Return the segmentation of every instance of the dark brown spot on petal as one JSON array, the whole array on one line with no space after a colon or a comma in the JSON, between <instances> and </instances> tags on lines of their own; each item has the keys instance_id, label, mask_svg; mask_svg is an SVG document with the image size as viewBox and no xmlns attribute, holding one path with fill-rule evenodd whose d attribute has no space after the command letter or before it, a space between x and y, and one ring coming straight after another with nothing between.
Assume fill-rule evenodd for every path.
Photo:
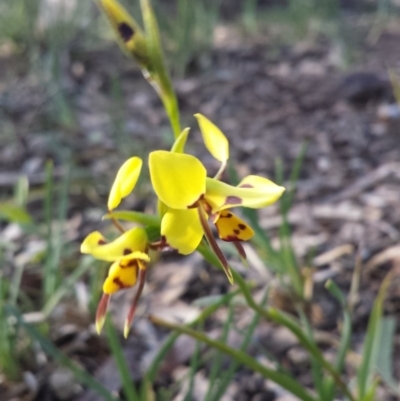
<instances>
[{"instance_id":1,"label":"dark brown spot on petal","mask_svg":"<svg viewBox=\"0 0 400 401\"><path fill-rule=\"evenodd\" d=\"M228 196L225 201L225 205L232 204L240 204L242 203L242 199L236 196Z\"/></svg>"},{"instance_id":2,"label":"dark brown spot on petal","mask_svg":"<svg viewBox=\"0 0 400 401\"><path fill-rule=\"evenodd\" d=\"M229 212L225 215L220 217L227 218L231 218L233 216L232 213Z\"/></svg>"},{"instance_id":3,"label":"dark brown spot on petal","mask_svg":"<svg viewBox=\"0 0 400 401\"><path fill-rule=\"evenodd\" d=\"M99 239L98 241L98 245L102 245L106 244L106 241L102 239Z\"/></svg>"},{"instance_id":4,"label":"dark brown spot on petal","mask_svg":"<svg viewBox=\"0 0 400 401\"><path fill-rule=\"evenodd\" d=\"M234 229L233 232L237 235L241 234L240 233L240 230L236 229Z\"/></svg>"},{"instance_id":5,"label":"dark brown spot on petal","mask_svg":"<svg viewBox=\"0 0 400 401\"><path fill-rule=\"evenodd\" d=\"M239 188L254 188L254 186L250 184L246 183L247 184L240 185Z\"/></svg>"},{"instance_id":6,"label":"dark brown spot on petal","mask_svg":"<svg viewBox=\"0 0 400 401\"><path fill-rule=\"evenodd\" d=\"M121 279L117 277L113 279L113 283L115 283L119 288L120 289L126 288L125 284L120 280Z\"/></svg>"},{"instance_id":7,"label":"dark brown spot on petal","mask_svg":"<svg viewBox=\"0 0 400 401\"><path fill-rule=\"evenodd\" d=\"M241 223L238 225L238 226L240 230L245 230L246 229L246 225L245 225Z\"/></svg>"},{"instance_id":8,"label":"dark brown spot on petal","mask_svg":"<svg viewBox=\"0 0 400 401\"><path fill-rule=\"evenodd\" d=\"M118 25L118 30L122 38L125 43L129 41L134 35L134 31L127 23L123 22Z\"/></svg>"},{"instance_id":9,"label":"dark brown spot on petal","mask_svg":"<svg viewBox=\"0 0 400 401\"><path fill-rule=\"evenodd\" d=\"M128 248L125 248L123 251L123 255L127 255L133 252L132 251L132 250Z\"/></svg>"}]
</instances>

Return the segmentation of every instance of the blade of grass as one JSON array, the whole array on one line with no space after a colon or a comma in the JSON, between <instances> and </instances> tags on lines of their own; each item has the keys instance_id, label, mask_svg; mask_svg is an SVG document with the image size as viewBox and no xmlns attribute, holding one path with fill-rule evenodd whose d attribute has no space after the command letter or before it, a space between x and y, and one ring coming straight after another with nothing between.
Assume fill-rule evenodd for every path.
<instances>
[{"instance_id":1,"label":"blade of grass","mask_svg":"<svg viewBox=\"0 0 400 401\"><path fill-rule=\"evenodd\" d=\"M300 271L296 257L291 241L291 231L288 219L288 214L291 206L290 195L294 196L296 179L301 168L302 154L300 153L297 159L301 161L295 164L292 170L289 190L283 194L279 202L282 219L282 223L279 228L279 232L281 255L281 263L284 267L284 271L290 279L290 283L297 295L301 298L303 298L303 289L304 287L303 278ZM276 175L277 183L283 185L284 178L283 175L283 167L282 160L278 158L276 161Z\"/></svg>"},{"instance_id":2,"label":"blade of grass","mask_svg":"<svg viewBox=\"0 0 400 401\"><path fill-rule=\"evenodd\" d=\"M24 321L23 317L17 309L9 306L8 310L10 315L14 316L17 320L18 324L23 327L31 339L37 342L46 354L47 354L62 366L68 368L74 375L78 381L88 386L106 401L120 401L119 398L114 397L101 383L92 377L92 376L61 352L32 325L28 324Z\"/></svg>"},{"instance_id":3,"label":"blade of grass","mask_svg":"<svg viewBox=\"0 0 400 401\"><path fill-rule=\"evenodd\" d=\"M214 388L219 388L219 375L221 374L222 356L221 352L217 351L214 356L211 366L211 368L208 380L209 384L206 394L203 401L209 401L213 392ZM224 343L227 343L229 332L231 328L233 321L233 308L231 303L228 312L228 316L224 323L221 335L219 340Z\"/></svg>"},{"instance_id":4,"label":"blade of grass","mask_svg":"<svg viewBox=\"0 0 400 401\"><path fill-rule=\"evenodd\" d=\"M184 399L184 401L190 401L194 398L193 393L195 381L195 377L199 367L200 363L200 342L196 341L195 349L194 353L193 353L190 361L189 378L189 387ZM197 324L198 328L198 329L202 331L203 327L202 321Z\"/></svg>"},{"instance_id":5,"label":"blade of grass","mask_svg":"<svg viewBox=\"0 0 400 401\"><path fill-rule=\"evenodd\" d=\"M17 380L19 375L20 370L17 356L16 355L14 346L16 342L11 333L5 306L7 300L8 294L5 278L0 271L0 371L3 372L6 377L11 380Z\"/></svg>"},{"instance_id":6,"label":"blade of grass","mask_svg":"<svg viewBox=\"0 0 400 401\"><path fill-rule=\"evenodd\" d=\"M351 337L352 331L352 325L350 313L346 300L344 295L333 281L329 280L326 285L326 287L331 294L339 301L343 309L343 324L341 330L341 337L338 351L336 357L335 367L338 372L342 372L345 364L345 359L350 346ZM334 399L335 388L334 386L335 384L333 379L329 377L325 379L326 397L330 400Z\"/></svg>"},{"instance_id":7,"label":"blade of grass","mask_svg":"<svg viewBox=\"0 0 400 401\"><path fill-rule=\"evenodd\" d=\"M324 372L321 368L320 364L318 359L311 355L311 370L314 386L318 395L320 400L331 401L326 397L325 390L323 383L324 377ZM298 311L303 327L305 328L305 332L310 342L317 346L314 338L312 328L304 312L298 307Z\"/></svg>"},{"instance_id":8,"label":"blade of grass","mask_svg":"<svg viewBox=\"0 0 400 401\"><path fill-rule=\"evenodd\" d=\"M212 398L209 399L204 401L219 401L222 397L229 385L232 381L235 373L240 366L239 362L234 360L230 365L227 371L224 373L219 381ZM244 352L245 352L253 336L254 331L258 325L261 317L260 317L259 313L255 313L252 320L249 325L245 334L242 342L239 349ZM260 304L261 307L264 307L268 297L268 288Z\"/></svg>"},{"instance_id":9,"label":"blade of grass","mask_svg":"<svg viewBox=\"0 0 400 401\"><path fill-rule=\"evenodd\" d=\"M251 295L249 288L244 279L232 269L232 274L234 278L234 282L238 285L245 299L248 306L256 312L268 320L271 320L289 329L297 338L302 346L314 357L319 360L319 362L324 369L333 377L338 388L340 388L349 400L355 401L355 399L349 390L347 386L343 381L333 365L330 364L324 357L322 353L315 344L309 341L306 335L301 328L299 322L290 316L274 308L269 308L265 309L260 307L255 301ZM218 260L206 244L202 243L197 249L207 261L219 269Z\"/></svg>"},{"instance_id":10,"label":"blade of grass","mask_svg":"<svg viewBox=\"0 0 400 401\"><path fill-rule=\"evenodd\" d=\"M80 262L77 268L62 282L54 293L53 293L44 306L42 310L43 314L47 317L51 314L52 311L57 305L64 296L71 290L73 286L89 269L93 264L93 259L90 257L83 257Z\"/></svg>"},{"instance_id":11,"label":"blade of grass","mask_svg":"<svg viewBox=\"0 0 400 401\"><path fill-rule=\"evenodd\" d=\"M46 163L45 169L46 179L46 185L45 183L46 191L45 201L44 208L45 222L47 229L47 247L46 258L44 268L44 288L43 301L46 302L52 292L55 283L54 276L54 267L51 262L52 262L53 247L52 228L53 206L53 163L51 160Z\"/></svg>"},{"instance_id":12,"label":"blade of grass","mask_svg":"<svg viewBox=\"0 0 400 401\"><path fill-rule=\"evenodd\" d=\"M105 324L108 342L117 367L121 377L122 384L127 401L138 401L140 400L131 378L129 368L121 346L120 341L117 334L115 329L109 317L107 317Z\"/></svg>"},{"instance_id":13,"label":"blade of grass","mask_svg":"<svg viewBox=\"0 0 400 401\"><path fill-rule=\"evenodd\" d=\"M171 330L174 330L182 334L185 334L193 338L203 342L212 347L232 357L232 358L253 371L261 374L265 378L273 381L297 397L304 401L318 401L310 393L293 378L287 375L264 366L256 360L243 351L232 348L220 341L211 339L202 332L197 331L187 327L168 322L154 316L150 318L153 323Z\"/></svg>"},{"instance_id":14,"label":"blade of grass","mask_svg":"<svg viewBox=\"0 0 400 401\"><path fill-rule=\"evenodd\" d=\"M44 272L44 295L43 299L46 303L55 291L57 286L61 281L60 269L59 269L62 251L64 246L63 235L63 229L68 207L68 193L70 178L70 171L69 167L67 173L64 177L60 188L58 200L58 210L57 217L59 224L55 233L52 227L53 210L54 206L53 167L52 162L48 162L46 166L46 188L45 211L47 231L47 248Z\"/></svg>"},{"instance_id":15,"label":"blade of grass","mask_svg":"<svg viewBox=\"0 0 400 401\"><path fill-rule=\"evenodd\" d=\"M394 347L394 343L396 331L396 318L392 316L384 316L381 321L381 335L378 347L379 351L378 356L377 354L376 369L377 373L381 376L383 380L396 394L400 396L400 388L399 384L394 377L392 363L393 363Z\"/></svg>"},{"instance_id":16,"label":"blade of grass","mask_svg":"<svg viewBox=\"0 0 400 401\"><path fill-rule=\"evenodd\" d=\"M371 381L371 377L373 373L375 366L377 355L379 340L381 332L381 328L380 324L383 311L383 304L393 273L389 271L382 283L375 301L369 320L363 348L362 361L358 372L357 379L358 395L361 400L367 395Z\"/></svg>"},{"instance_id":17,"label":"blade of grass","mask_svg":"<svg viewBox=\"0 0 400 401\"><path fill-rule=\"evenodd\" d=\"M9 303L14 306L16 306L20 290L20 285L23 274L25 267L25 265L21 263L16 263L15 268L15 269L10 287L9 292L10 292L9 297Z\"/></svg>"},{"instance_id":18,"label":"blade of grass","mask_svg":"<svg viewBox=\"0 0 400 401\"><path fill-rule=\"evenodd\" d=\"M150 366L145 376L146 380L151 383L155 381L157 372L167 353L171 348L181 333L172 333L164 342ZM218 300L214 303L203 310L197 318L188 325L192 326L196 324L201 321L203 321L214 313L222 306L229 303L233 298L239 294L239 290L230 293L223 296Z\"/></svg>"},{"instance_id":19,"label":"blade of grass","mask_svg":"<svg viewBox=\"0 0 400 401\"><path fill-rule=\"evenodd\" d=\"M107 220L112 219L135 222L142 224L155 226L160 225L161 221L160 216L154 216L146 214L141 212L131 211L119 210L121 211L115 211L107 214L103 216L103 220Z\"/></svg>"}]
</instances>

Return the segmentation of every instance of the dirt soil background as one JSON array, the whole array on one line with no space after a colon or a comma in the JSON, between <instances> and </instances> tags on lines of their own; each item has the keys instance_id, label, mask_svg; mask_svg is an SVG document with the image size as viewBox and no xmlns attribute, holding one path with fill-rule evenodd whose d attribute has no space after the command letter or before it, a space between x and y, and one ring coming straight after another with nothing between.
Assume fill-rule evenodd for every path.
<instances>
[{"instance_id":1,"label":"dirt soil background","mask_svg":"<svg viewBox=\"0 0 400 401\"><path fill-rule=\"evenodd\" d=\"M314 267L315 295L313 321L320 333L318 340L327 355L332 354L341 315L340 307L324 292L324 282L332 277L347 294L357 255L363 260L361 288L354 315L353 348L359 352L374 297L385 274L391 268L400 268L400 110L395 101L387 68L400 76L400 33L383 32L378 41L361 49L357 62L344 72L340 66L340 47L322 37L288 46L276 46L266 37L249 40L236 40L229 30L221 28L219 43L201 64L193 64L193 72L186 78L175 81L184 126L192 126L187 150L201 157L211 174L218 167L204 149L192 114L201 112L218 125L230 139L231 155L241 176L250 172L274 178L276 157L283 159L286 178L304 143L308 144L295 202L289 216L298 258L305 267L311 262ZM100 219L105 210L108 189L119 166L126 157L137 154L145 157L149 150L169 146L168 123L158 98L137 70L114 48L82 53L72 50L64 55L58 88L53 93L16 59L0 58L0 104L3 132L7 126L16 127L15 135L2 135L0 154L0 193L8 196L18 176L26 173L33 189L40 189L44 181L44 167L47 159L54 160L56 180L66 174L65 161L73 165L67 220L64 230L70 257L70 269L76 264L80 242L89 231L107 227ZM179 321L186 321L197 314L200 308L192 302L199 297L224 293L230 289L225 276L209 266L197 255L183 258L165 254L152 268L131 334L124 347L133 378L137 381L167 334L150 323L145 316L152 314ZM94 333L93 318L87 311L87 290L83 281L80 302L65 299L54 311L50 320L51 339L65 353L95 375L107 387L119 392L121 385L113 360L109 357L105 340ZM27 363L26 370L37 384L35 393L28 387L29 380L0 385L0 400L63 400L96 401L100 398L91 391L85 391L69 373L46 360ZM249 352L265 361L265 351L277 358L303 383L311 384L309 359L289 333L264 321L256 330ZM248 401L292 400L283 390L244 369L240 369L223 400ZM165 361L155 386L173 386L184 379L196 343L181 336ZM15 243L3 272L12 271L15 258L27 257L41 242L12 224L1 223L1 239ZM253 291L259 297L274 280L253 254L248 271L233 260L238 271L257 284ZM124 208L154 211L154 199L146 181L125 203ZM278 207L271 207L260 211L261 224L274 240L281 220ZM22 288L32 295L41 284L41 269L32 262L24 273ZM73 111L73 117L53 122L56 104L54 100L60 87ZM116 297L113 304L115 325L121 327L133 293L128 292ZM392 285L388 295L385 312L396 316L400 310L400 286ZM206 364L195 377L194 399L201 400L210 367ZM204 327L209 336L218 336L227 311L222 310ZM28 208L38 222L43 220L42 202L32 197ZM238 306L237 327L246 327L251 317L246 308ZM400 378L399 340L396 336L394 372ZM397 399L383 386L377 400ZM240 335L233 333L228 342L235 347L240 343ZM177 387L173 400L183 400L183 392ZM350 377L355 368L349 363L347 370Z\"/></svg>"}]
</instances>

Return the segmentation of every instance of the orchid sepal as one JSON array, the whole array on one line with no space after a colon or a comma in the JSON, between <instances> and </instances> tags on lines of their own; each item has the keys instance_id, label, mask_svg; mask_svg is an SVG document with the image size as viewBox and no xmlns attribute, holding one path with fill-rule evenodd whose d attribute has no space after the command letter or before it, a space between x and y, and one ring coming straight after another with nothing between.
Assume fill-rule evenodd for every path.
<instances>
[{"instance_id":1,"label":"orchid sepal","mask_svg":"<svg viewBox=\"0 0 400 401\"><path fill-rule=\"evenodd\" d=\"M132 157L124 162L118 171L117 175L111 188L108 200L108 210L111 211L117 207L118 207L122 199L129 195L133 190L136 184L140 174L142 165L142 160L138 157Z\"/></svg>"}]
</instances>

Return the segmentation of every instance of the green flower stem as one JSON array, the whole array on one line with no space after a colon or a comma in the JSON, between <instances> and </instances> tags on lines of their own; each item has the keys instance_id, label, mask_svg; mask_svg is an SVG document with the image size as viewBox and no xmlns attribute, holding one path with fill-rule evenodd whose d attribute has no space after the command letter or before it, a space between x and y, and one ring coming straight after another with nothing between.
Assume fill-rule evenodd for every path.
<instances>
[{"instance_id":1,"label":"green flower stem","mask_svg":"<svg viewBox=\"0 0 400 401\"><path fill-rule=\"evenodd\" d=\"M179 111L177 99L164 60L161 44L160 35L156 18L154 11L149 0L141 0L140 3L142 11L142 15L146 33L147 46L150 58L151 71L148 71L148 75L144 74L147 79L159 95L162 101L170 122L175 139L180 135L181 131L179 117Z\"/></svg>"},{"instance_id":2,"label":"green flower stem","mask_svg":"<svg viewBox=\"0 0 400 401\"><path fill-rule=\"evenodd\" d=\"M161 219L159 216L155 216L140 212L127 210L116 211L110 212L106 214L101 218L104 220L110 220L108 219L128 221L139 223L145 225L152 225L156 226L161 224Z\"/></svg>"},{"instance_id":3,"label":"green flower stem","mask_svg":"<svg viewBox=\"0 0 400 401\"><path fill-rule=\"evenodd\" d=\"M304 401L318 401L294 379L287 375L264 366L244 352L233 348L220 341L211 339L203 333L195 330L186 326L182 326L162 320L164 319L152 316L151 320L153 323L166 328L177 331L178 333L185 334L193 338L203 342L216 349L232 357L232 358L253 371L259 373L264 377L276 383Z\"/></svg>"},{"instance_id":4,"label":"green flower stem","mask_svg":"<svg viewBox=\"0 0 400 401\"><path fill-rule=\"evenodd\" d=\"M298 322L289 316L274 308L267 308L265 309L256 303L251 294L248 286L243 278L236 271L232 270L234 281L239 287L245 299L248 306L266 319L273 321L289 329L297 338L302 345L320 364L332 377L337 385L350 401L356 401L356 400L349 390L347 386L343 381L334 366L328 362L315 344L307 336L302 330ZM209 263L213 264L215 267L220 268L220 263L215 255L203 242L197 249Z\"/></svg>"}]
</instances>

